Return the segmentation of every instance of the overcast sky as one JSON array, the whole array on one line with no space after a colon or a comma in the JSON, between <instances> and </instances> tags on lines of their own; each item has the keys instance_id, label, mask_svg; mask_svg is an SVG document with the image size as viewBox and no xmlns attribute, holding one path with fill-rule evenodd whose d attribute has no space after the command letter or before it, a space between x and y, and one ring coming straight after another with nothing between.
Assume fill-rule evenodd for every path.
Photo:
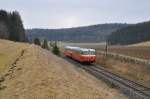
<instances>
[{"instance_id":1,"label":"overcast sky","mask_svg":"<svg viewBox=\"0 0 150 99\"><path fill-rule=\"evenodd\" d=\"M150 20L150 0L0 0L0 8L8 11L12 11L17 10L20 14L24 23L25 28L64 28L82 26L105 23L135 23Z\"/></svg>"}]
</instances>

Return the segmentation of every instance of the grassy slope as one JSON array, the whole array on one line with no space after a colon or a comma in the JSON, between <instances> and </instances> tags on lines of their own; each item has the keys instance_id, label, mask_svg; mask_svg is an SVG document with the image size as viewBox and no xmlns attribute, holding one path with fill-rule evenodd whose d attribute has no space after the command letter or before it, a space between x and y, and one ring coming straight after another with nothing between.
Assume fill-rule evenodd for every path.
<instances>
[{"instance_id":1,"label":"grassy slope","mask_svg":"<svg viewBox=\"0 0 150 99\"><path fill-rule=\"evenodd\" d=\"M4 40L0 40L0 74L4 73L2 72L4 71L9 68L9 67L17 58L18 57L20 56L21 51L25 49L26 47L27 49L28 44L22 44L14 42Z\"/></svg>"},{"instance_id":2,"label":"grassy slope","mask_svg":"<svg viewBox=\"0 0 150 99\"><path fill-rule=\"evenodd\" d=\"M75 66L52 54L48 51L44 50L41 48L34 45L30 45L25 51L23 55L12 69L10 64L10 68L6 71L8 71L8 75L5 78L4 82L1 83L2 86L5 86L5 89L1 89L0 91L0 95L1 99L53 99L103 99L125 99L125 97L116 91L116 90L109 87L104 83L103 82L98 80L94 77L88 74L83 70ZM16 45L12 44L9 46L13 45L15 46ZM15 53L17 52L20 53L16 50ZM10 71L9 73L10 69L11 67L11 73Z\"/></svg>"}]
</instances>

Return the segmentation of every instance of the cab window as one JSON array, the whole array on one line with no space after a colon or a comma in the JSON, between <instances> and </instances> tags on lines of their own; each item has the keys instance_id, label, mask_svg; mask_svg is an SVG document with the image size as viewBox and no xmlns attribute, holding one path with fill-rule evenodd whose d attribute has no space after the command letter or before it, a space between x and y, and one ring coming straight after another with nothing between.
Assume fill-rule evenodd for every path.
<instances>
[{"instance_id":1,"label":"cab window","mask_svg":"<svg viewBox=\"0 0 150 99\"><path fill-rule=\"evenodd\" d=\"M95 55L95 51L84 51L80 54L85 55Z\"/></svg>"}]
</instances>

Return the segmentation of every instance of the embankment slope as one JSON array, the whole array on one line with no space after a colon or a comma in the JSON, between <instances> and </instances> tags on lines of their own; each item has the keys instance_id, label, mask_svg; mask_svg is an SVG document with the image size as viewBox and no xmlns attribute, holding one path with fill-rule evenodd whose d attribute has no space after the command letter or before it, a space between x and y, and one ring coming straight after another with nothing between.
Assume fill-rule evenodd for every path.
<instances>
[{"instance_id":1,"label":"embankment slope","mask_svg":"<svg viewBox=\"0 0 150 99\"><path fill-rule=\"evenodd\" d=\"M7 69L5 69L5 73L2 74L4 75L0 75L0 77L1 77L5 78L0 82L0 98L3 99L125 99L126 97L121 94L117 91L116 90L109 87L103 82L98 80L94 77L90 75L83 70L54 55L50 52L43 49L37 46L33 45L25 44L25 47L23 47L23 51L20 55L15 64L11 65L9 64ZM13 43L9 44L6 44L7 47L12 46ZM3 49L2 45L0 49ZM0 44L2 44L1 42L0 40Z\"/></svg>"}]
</instances>

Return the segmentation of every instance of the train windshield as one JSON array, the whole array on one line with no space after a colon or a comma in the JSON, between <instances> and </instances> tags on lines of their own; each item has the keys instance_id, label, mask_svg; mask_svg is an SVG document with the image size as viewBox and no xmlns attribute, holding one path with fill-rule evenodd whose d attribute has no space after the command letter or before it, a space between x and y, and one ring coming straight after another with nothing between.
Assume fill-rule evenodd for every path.
<instances>
[{"instance_id":1,"label":"train windshield","mask_svg":"<svg viewBox=\"0 0 150 99\"><path fill-rule=\"evenodd\" d=\"M82 55L95 55L95 51L84 51L83 53L82 51Z\"/></svg>"}]
</instances>

